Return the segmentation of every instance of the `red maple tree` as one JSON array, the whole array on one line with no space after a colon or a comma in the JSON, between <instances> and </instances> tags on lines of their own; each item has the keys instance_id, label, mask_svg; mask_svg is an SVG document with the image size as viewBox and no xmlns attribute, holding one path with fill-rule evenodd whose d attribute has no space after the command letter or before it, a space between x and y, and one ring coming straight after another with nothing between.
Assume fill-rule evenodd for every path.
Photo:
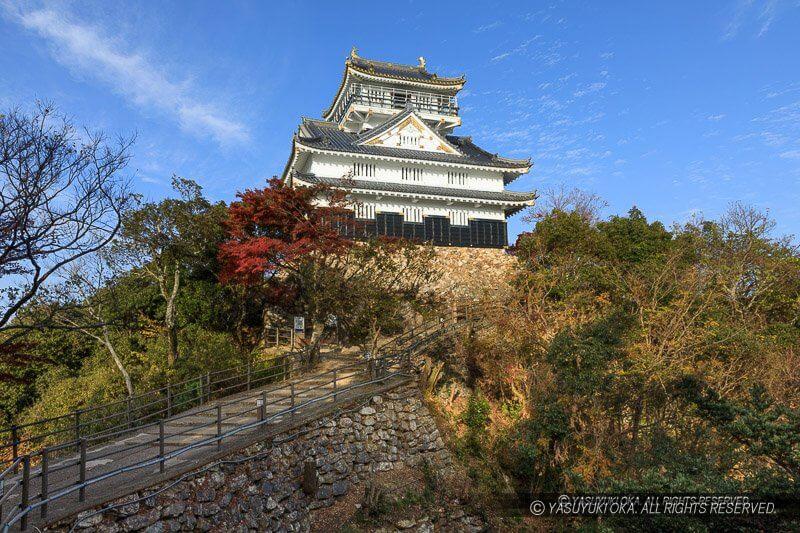
<instances>
[{"instance_id":1,"label":"red maple tree","mask_svg":"<svg viewBox=\"0 0 800 533\"><path fill-rule=\"evenodd\" d=\"M273 177L267 188L246 191L237 195L239 200L230 205L226 224L230 238L220 246L219 256L221 267L220 279L224 283L235 283L259 287L269 304L263 311L265 329L275 318L274 310L281 309L280 314L302 313L308 320L312 328L308 357L309 362L316 358L327 314L331 312L331 286L354 243L341 235L339 227L348 222L345 193L323 186L301 187L294 188Z\"/></svg>"},{"instance_id":2,"label":"red maple tree","mask_svg":"<svg viewBox=\"0 0 800 533\"><path fill-rule=\"evenodd\" d=\"M227 227L230 238L220 246L221 278L223 282L243 284L261 291L267 304L263 311L264 327L269 327L281 315L303 314L312 331L306 362L310 365L317 361L319 344L327 324L333 324L350 339L366 339L374 337L381 329L397 327L405 305L416 298L420 291L433 276L432 264L433 250L428 247L420 247L401 239L369 238L358 244L342 235L341 228L348 234L358 233L345 192L322 186L292 188L273 178L266 189L244 191L229 208Z\"/></svg>"},{"instance_id":3,"label":"red maple tree","mask_svg":"<svg viewBox=\"0 0 800 533\"><path fill-rule=\"evenodd\" d=\"M340 254L346 252L354 243L341 235L337 225L345 222L347 210L344 194L323 186L303 187L291 187L272 177L267 188L247 191L237 194L239 200L230 205L226 224L230 239L220 246L221 280L225 282L252 284L262 283L284 269L294 270L297 261L315 254ZM325 201L323 207L319 201L322 197Z\"/></svg>"}]
</instances>

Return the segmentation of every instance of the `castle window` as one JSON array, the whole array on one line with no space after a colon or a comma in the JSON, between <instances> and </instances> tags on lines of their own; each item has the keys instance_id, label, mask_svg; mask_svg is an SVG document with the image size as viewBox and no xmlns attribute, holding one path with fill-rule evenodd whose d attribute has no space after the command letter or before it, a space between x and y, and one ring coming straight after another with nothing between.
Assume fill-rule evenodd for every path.
<instances>
[{"instance_id":1,"label":"castle window","mask_svg":"<svg viewBox=\"0 0 800 533\"><path fill-rule=\"evenodd\" d=\"M418 207L408 206L402 208L405 223L406 222L421 223L423 214L422 213L422 209Z\"/></svg>"},{"instance_id":2,"label":"castle window","mask_svg":"<svg viewBox=\"0 0 800 533\"><path fill-rule=\"evenodd\" d=\"M400 109L404 108L408 99L408 93L401 90L395 89L393 92L393 107Z\"/></svg>"},{"instance_id":3,"label":"castle window","mask_svg":"<svg viewBox=\"0 0 800 533\"><path fill-rule=\"evenodd\" d=\"M405 147L417 148L419 145L419 137L415 135L402 134L399 136L400 142L400 146Z\"/></svg>"},{"instance_id":4,"label":"castle window","mask_svg":"<svg viewBox=\"0 0 800 533\"><path fill-rule=\"evenodd\" d=\"M451 225L460 226L469 226L469 219L467 211L450 211L448 213Z\"/></svg>"},{"instance_id":5,"label":"castle window","mask_svg":"<svg viewBox=\"0 0 800 533\"><path fill-rule=\"evenodd\" d=\"M371 219L375 218L375 206L373 205L360 203L355 205L355 210L356 218L365 219Z\"/></svg>"},{"instance_id":6,"label":"castle window","mask_svg":"<svg viewBox=\"0 0 800 533\"><path fill-rule=\"evenodd\" d=\"M411 167L401 167L401 176L402 180L407 181L413 181L417 182L422 181L423 175L423 169L419 168Z\"/></svg>"},{"instance_id":7,"label":"castle window","mask_svg":"<svg viewBox=\"0 0 800 533\"><path fill-rule=\"evenodd\" d=\"M466 186L468 176L467 172L448 171L448 184L451 185Z\"/></svg>"},{"instance_id":8,"label":"castle window","mask_svg":"<svg viewBox=\"0 0 800 533\"><path fill-rule=\"evenodd\" d=\"M375 177L375 165L367 163L353 163L353 175L361 177Z\"/></svg>"}]
</instances>

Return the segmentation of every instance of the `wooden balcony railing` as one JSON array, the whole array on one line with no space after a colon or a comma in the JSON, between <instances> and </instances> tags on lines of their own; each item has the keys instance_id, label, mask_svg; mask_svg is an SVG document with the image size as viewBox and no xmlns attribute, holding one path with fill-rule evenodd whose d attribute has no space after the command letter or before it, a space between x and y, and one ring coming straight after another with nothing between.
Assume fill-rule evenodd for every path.
<instances>
[{"instance_id":1,"label":"wooden balcony railing","mask_svg":"<svg viewBox=\"0 0 800 533\"><path fill-rule=\"evenodd\" d=\"M359 104L375 108L392 109L404 109L409 101L418 111L439 115L458 116L458 107L457 96L373 85L357 83L352 83L348 87L346 96L341 100L334 113L333 120L338 122L352 103Z\"/></svg>"}]
</instances>

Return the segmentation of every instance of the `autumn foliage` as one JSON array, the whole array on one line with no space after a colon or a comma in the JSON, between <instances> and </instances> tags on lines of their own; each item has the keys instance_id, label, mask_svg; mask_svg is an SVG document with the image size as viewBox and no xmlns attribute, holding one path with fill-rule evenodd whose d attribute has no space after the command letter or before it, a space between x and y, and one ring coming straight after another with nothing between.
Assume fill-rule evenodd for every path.
<instances>
[{"instance_id":1,"label":"autumn foliage","mask_svg":"<svg viewBox=\"0 0 800 533\"><path fill-rule=\"evenodd\" d=\"M352 246L352 242L342 237L336 227L336 222L344 216L346 203L343 196L324 187L286 187L278 178L272 178L267 188L247 191L238 194L239 201L231 204L226 225L230 239L221 245L219 256L222 264L221 277L222 282L234 282L250 284L259 283L284 268L288 268L299 259L316 253L325 254L337 254L345 252ZM315 206L314 200L324 196L328 205L324 207Z\"/></svg>"},{"instance_id":2,"label":"autumn foliage","mask_svg":"<svg viewBox=\"0 0 800 533\"><path fill-rule=\"evenodd\" d=\"M220 248L221 278L224 283L244 285L260 291L268 302L264 314L266 328L268 320L285 320L291 315L303 315L312 328L311 344L313 353L328 324L336 323L338 331L357 343L400 326L406 307L415 303L421 291L433 278L432 261L434 252L431 247L418 246L402 239L373 238L357 243L341 235L340 227L353 221L344 193L323 187L290 187L273 178L266 189L245 191L230 207L227 223L229 238Z\"/></svg>"}]
</instances>

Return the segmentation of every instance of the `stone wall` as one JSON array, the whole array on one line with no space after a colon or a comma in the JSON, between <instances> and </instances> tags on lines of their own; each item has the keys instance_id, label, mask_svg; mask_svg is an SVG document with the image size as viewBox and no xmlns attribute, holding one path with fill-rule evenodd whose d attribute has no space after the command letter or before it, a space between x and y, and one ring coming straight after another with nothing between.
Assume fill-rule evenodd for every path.
<instances>
[{"instance_id":1,"label":"stone wall","mask_svg":"<svg viewBox=\"0 0 800 533\"><path fill-rule=\"evenodd\" d=\"M436 247L435 265L442 275L432 288L445 297L456 299L472 298L482 296L488 292L495 292L503 289L504 285L513 278L517 261L515 257L502 249L486 248Z\"/></svg>"},{"instance_id":2,"label":"stone wall","mask_svg":"<svg viewBox=\"0 0 800 533\"><path fill-rule=\"evenodd\" d=\"M103 506L104 512L86 511L77 516L78 531L144 531L151 533L170 531L309 531L309 511L332 504L374 474L419 465L425 460L437 469L452 463L436 426L415 385L408 384L354 405L349 409L304 425L268 442L258 443L186 477ZM70 529L76 519L61 522L49 530Z\"/></svg>"}]
</instances>

